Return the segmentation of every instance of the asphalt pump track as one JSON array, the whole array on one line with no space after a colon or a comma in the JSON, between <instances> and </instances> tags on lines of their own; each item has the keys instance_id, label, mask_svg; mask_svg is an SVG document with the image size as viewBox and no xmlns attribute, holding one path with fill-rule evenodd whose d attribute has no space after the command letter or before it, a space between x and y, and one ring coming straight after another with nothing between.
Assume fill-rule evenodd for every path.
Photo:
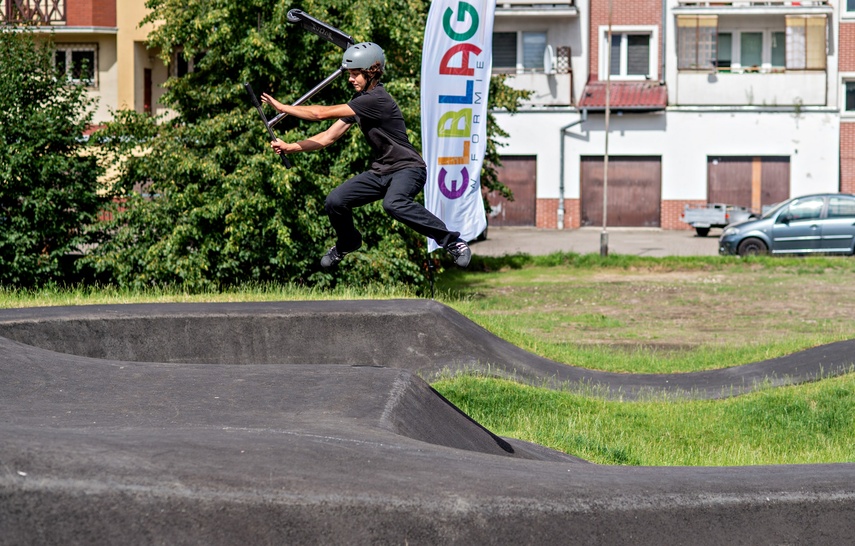
<instances>
[{"instance_id":1,"label":"asphalt pump track","mask_svg":"<svg viewBox=\"0 0 855 546\"><path fill-rule=\"evenodd\" d=\"M492 434L432 390L428 382L440 374L473 371L630 401L650 395L713 399L850 372L855 364L855 340L826 345L781 358L713 371L663 375L616 374L575 368L532 355L496 337L446 306L427 300L113 305L0 310L0 544L449 544L842 544L855 542L855 463L736 467L617 467L596 465L544 447Z\"/></svg>"}]
</instances>

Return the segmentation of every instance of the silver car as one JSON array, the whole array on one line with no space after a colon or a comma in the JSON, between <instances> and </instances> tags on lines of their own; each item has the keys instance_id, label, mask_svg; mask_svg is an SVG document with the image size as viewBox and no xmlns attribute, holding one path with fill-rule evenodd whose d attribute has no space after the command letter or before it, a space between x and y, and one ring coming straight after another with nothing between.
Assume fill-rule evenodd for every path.
<instances>
[{"instance_id":1,"label":"silver car","mask_svg":"<svg viewBox=\"0 0 855 546\"><path fill-rule=\"evenodd\" d=\"M758 219L732 224L725 228L719 240L719 254L725 255L786 254L855 254L855 195L835 193L809 195L792 198L775 206Z\"/></svg>"}]
</instances>

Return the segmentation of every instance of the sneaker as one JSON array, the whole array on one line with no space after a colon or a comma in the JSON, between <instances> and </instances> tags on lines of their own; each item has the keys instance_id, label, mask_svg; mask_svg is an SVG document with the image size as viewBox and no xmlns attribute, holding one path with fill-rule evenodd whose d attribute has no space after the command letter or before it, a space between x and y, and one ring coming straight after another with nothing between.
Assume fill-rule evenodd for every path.
<instances>
[{"instance_id":1,"label":"sneaker","mask_svg":"<svg viewBox=\"0 0 855 546\"><path fill-rule=\"evenodd\" d=\"M460 238L457 238L456 240L445 245L445 249L452 257L456 265L463 268L467 267L469 265L471 258L471 251L467 243Z\"/></svg>"},{"instance_id":2,"label":"sneaker","mask_svg":"<svg viewBox=\"0 0 855 546\"><path fill-rule=\"evenodd\" d=\"M347 252L339 252L334 245L321 259L321 265L324 269L328 269L333 267L337 265L347 254Z\"/></svg>"}]
</instances>

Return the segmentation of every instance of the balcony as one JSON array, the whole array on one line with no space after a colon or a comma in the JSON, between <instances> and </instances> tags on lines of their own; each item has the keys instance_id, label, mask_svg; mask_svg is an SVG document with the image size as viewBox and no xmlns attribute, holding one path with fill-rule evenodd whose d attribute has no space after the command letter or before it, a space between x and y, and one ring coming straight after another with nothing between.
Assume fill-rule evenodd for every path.
<instances>
[{"instance_id":1,"label":"balcony","mask_svg":"<svg viewBox=\"0 0 855 546\"><path fill-rule=\"evenodd\" d=\"M59 26L66 24L66 0L0 0L0 25L15 25L38 26L48 25Z\"/></svg>"},{"instance_id":2,"label":"balcony","mask_svg":"<svg viewBox=\"0 0 855 546\"><path fill-rule=\"evenodd\" d=\"M710 73L698 72L680 72L677 77L674 97L674 105L681 106L704 105L729 106L777 107L794 106L826 106L826 73L822 71L793 71L781 73L753 74Z\"/></svg>"},{"instance_id":3,"label":"balcony","mask_svg":"<svg viewBox=\"0 0 855 546\"><path fill-rule=\"evenodd\" d=\"M829 14L834 11L829 0L748 0L718 1L690 0L679 0L677 5L673 10L675 14L717 14L721 15L732 14L750 15L751 14L766 15L778 13L794 15L801 14Z\"/></svg>"},{"instance_id":4,"label":"balcony","mask_svg":"<svg viewBox=\"0 0 855 546\"><path fill-rule=\"evenodd\" d=\"M555 17L573 17L578 16L578 10L575 5L575 0L497 0L495 16L500 17L540 16L547 15Z\"/></svg>"},{"instance_id":5,"label":"balcony","mask_svg":"<svg viewBox=\"0 0 855 546\"><path fill-rule=\"evenodd\" d=\"M510 88L521 90L528 90L533 92L530 98L522 103L528 106L565 106L573 104L572 89L572 73L561 73L547 74L540 72L538 73L525 73L508 75L506 83Z\"/></svg>"},{"instance_id":6,"label":"balcony","mask_svg":"<svg viewBox=\"0 0 855 546\"><path fill-rule=\"evenodd\" d=\"M743 8L747 7L751 8L756 7L799 7L830 6L829 0L747 0L721 1L690 0L678 0L679 7L728 7Z\"/></svg>"},{"instance_id":7,"label":"balcony","mask_svg":"<svg viewBox=\"0 0 855 546\"><path fill-rule=\"evenodd\" d=\"M532 91L532 96L522 104L529 106L565 106L573 104L573 78L570 55L570 47L565 46L554 48L548 45L542 53L543 64L537 63L537 66L526 66L522 63L515 67L498 67L494 57L493 74L507 74L506 84L513 89Z\"/></svg>"}]
</instances>

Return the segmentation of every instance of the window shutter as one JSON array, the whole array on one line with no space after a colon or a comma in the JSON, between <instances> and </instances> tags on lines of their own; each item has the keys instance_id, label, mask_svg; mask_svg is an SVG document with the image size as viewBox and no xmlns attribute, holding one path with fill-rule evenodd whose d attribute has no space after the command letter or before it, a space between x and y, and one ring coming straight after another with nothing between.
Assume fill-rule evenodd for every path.
<instances>
[{"instance_id":1,"label":"window shutter","mask_svg":"<svg viewBox=\"0 0 855 546\"><path fill-rule=\"evenodd\" d=\"M493 33L492 64L495 69L516 69L517 61L517 36L516 32L497 32Z\"/></svg>"}]
</instances>

